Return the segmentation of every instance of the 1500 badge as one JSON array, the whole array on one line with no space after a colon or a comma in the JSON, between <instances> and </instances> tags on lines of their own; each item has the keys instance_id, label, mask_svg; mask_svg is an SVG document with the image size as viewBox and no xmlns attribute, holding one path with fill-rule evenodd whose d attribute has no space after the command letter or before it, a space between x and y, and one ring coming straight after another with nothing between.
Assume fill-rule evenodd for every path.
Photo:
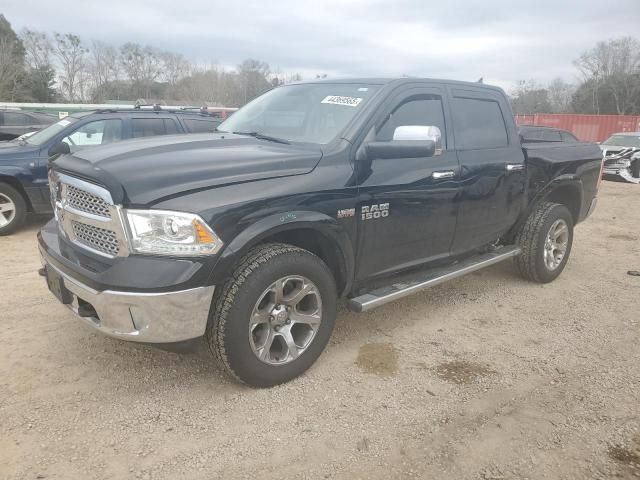
<instances>
[{"instance_id":1,"label":"1500 badge","mask_svg":"<svg viewBox=\"0 0 640 480\"><path fill-rule=\"evenodd\" d=\"M383 203L367 206L361 206L361 218L363 221L366 220L377 219L387 217L389 214L389 203Z\"/></svg>"}]
</instances>

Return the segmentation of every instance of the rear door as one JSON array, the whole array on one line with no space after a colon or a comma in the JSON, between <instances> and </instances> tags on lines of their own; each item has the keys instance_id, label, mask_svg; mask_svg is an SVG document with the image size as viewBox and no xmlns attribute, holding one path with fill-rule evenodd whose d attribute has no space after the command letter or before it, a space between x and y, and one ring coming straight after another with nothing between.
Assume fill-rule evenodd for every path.
<instances>
[{"instance_id":1,"label":"rear door","mask_svg":"<svg viewBox=\"0 0 640 480\"><path fill-rule=\"evenodd\" d=\"M455 229L458 161L454 150L449 148L452 135L446 97L443 87L414 87L405 88L391 98L380 110L365 140L390 141L397 127L410 125L437 126L442 132L442 151L433 157L392 159L376 159L356 162L359 180L359 203L355 213L359 226L359 238L357 274L358 281L389 274L394 271L425 264L448 257Z\"/></svg>"},{"instance_id":2,"label":"rear door","mask_svg":"<svg viewBox=\"0 0 640 480\"><path fill-rule=\"evenodd\" d=\"M512 117L512 112L504 97L497 92L487 89L459 88L449 87L457 153L460 166L460 180L461 184L457 225L452 250L454 256L495 242L513 226L523 207L525 179L525 159Z\"/></svg>"}]
</instances>

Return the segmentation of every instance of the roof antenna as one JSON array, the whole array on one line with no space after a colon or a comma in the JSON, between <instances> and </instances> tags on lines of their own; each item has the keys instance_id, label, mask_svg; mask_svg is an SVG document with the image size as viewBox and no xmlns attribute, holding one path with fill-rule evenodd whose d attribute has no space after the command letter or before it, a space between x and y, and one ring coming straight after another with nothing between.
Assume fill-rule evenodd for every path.
<instances>
[{"instance_id":1,"label":"roof antenna","mask_svg":"<svg viewBox=\"0 0 640 480\"><path fill-rule=\"evenodd\" d=\"M477 81L476 83L482 84L484 83L483 78L484 77L480 77Z\"/></svg>"}]
</instances>

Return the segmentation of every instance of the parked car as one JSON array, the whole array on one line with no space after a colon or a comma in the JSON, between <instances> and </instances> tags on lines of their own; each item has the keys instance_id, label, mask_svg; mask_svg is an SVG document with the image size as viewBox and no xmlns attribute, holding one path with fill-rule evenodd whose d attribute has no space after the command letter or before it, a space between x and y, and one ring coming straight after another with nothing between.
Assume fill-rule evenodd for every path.
<instances>
[{"instance_id":1,"label":"parked car","mask_svg":"<svg viewBox=\"0 0 640 480\"><path fill-rule=\"evenodd\" d=\"M28 212L41 213L51 213L47 175L48 157L67 151L74 152L81 149L118 142L122 140L161 135L169 135L199 132L213 132L221 120L218 115L188 110L155 110L133 109L131 110L105 110L77 113L65 118L34 134L8 142L0 143L0 235L7 235L19 228Z\"/></svg>"},{"instance_id":2,"label":"parked car","mask_svg":"<svg viewBox=\"0 0 640 480\"><path fill-rule=\"evenodd\" d=\"M605 175L619 178L630 183L640 183L640 132L626 132L622 133L617 133L612 135L600 145L605 157L604 166L604 171Z\"/></svg>"},{"instance_id":3,"label":"parked car","mask_svg":"<svg viewBox=\"0 0 640 480\"><path fill-rule=\"evenodd\" d=\"M540 142L563 142L574 143L579 141L573 134L567 131L551 127L535 126L521 126L517 129L520 135L523 143Z\"/></svg>"},{"instance_id":4,"label":"parked car","mask_svg":"<svg viewBox=\"0 0 640 480\"><path fill-rule=\"evenodd\" d=\"M521 276L538 283L552 282L563 270L571 252L574 227L593 211L602 170L602 155L597 145L584 143L521 143L507 96L501 89L474 83L412 79L385 80L350 80L295 84L278 87L249 103L220 125L217 134L145 139L57 157L50 171L55 217L37 235L44 266L40 271L54 296L94 329L124 340L152 343L180 342L203 336L230 376L255 387L267 387L291 380L308 369L324 349L333 331L338 301L345 298L350 309L359 313L506 259L514 259ZM391 315L389 321L404 321Z\"/></svg>"},{"instance_id":5,"label":"parked car","mask_svg":"<svg viewBox=\"0 0 640 480\"><path fill-rule=\"evenodd\" d=\"M26 112L18 110L0 110L0 141L4 141L13 139L30 132L38 131L50 125L58 120L56 116L38 112Z\"/></svg>"}]
</instances>

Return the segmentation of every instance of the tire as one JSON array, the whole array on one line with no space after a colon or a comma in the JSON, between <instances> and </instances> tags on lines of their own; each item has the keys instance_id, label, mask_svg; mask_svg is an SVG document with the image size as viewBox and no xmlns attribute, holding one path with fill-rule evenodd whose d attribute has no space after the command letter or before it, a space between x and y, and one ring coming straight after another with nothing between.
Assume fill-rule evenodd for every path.
<instances>
[{"instance_id":1,"label":"tire","mask_svg":"<svg viewBox=\"0 0 640 480\"><path fill-rule=\"evenodd\" d=\"M232 277L215 296L207 328L206 337L210 348L228 374L241 382L254 387L269 387L290 381L305 372L319 357L329 340L335 325L337 297L335 281L327 265L315 255L298 247L285 244L267 244L253 249L241 260ZM312 326L292 320L300 317L300 307L304 302L304 318L314 317L317 324ZM288 327L287 338L296 342L290 349L284 332ZM250 328L250 319L265 322ZM283 291L280 302L275 295L277 291ZM295 306L292 299L304 294ZM284 315L288 320L277 320ZM265 313L269 320L264 321ZM282 313L282 309L291 311ZM304 293L308 289L311 293Z\"/></svg>"},{"instance_id":2,"label":"tire","mask_svg":"<svg viewBox=\"0 0 640 480\"><path fill-rule=\"evenodd\" d=\"M631 173L634 178L640 178L640 159L636 159L631 165L630 167Z\"/></svg>"},{"instance_id":3,"label":"tire","mask_svg":"<svg viewBox=\"0 0 640 480\"><path fill-rule=\"evenodd\" d=\"M10 185L5 183L0 183L0 236L12 234L23 225L26 218L27 210L26 202L20 192Z\"/></svg>"},{"instance_id":4,"label":"tire","mask_svg":"<svg viewBox=\"0 0 640 480\"><path fill-rule=\"evenodd\" d=\"M570 211L563 205L547 202L543 202L537 206L520 229L516 237L516 243L522 250L521 254L515 258L515 263L520 275L526 279L539 283L548 283L556 279L565 267L570 255L573 237L573 220ZM548 235L553 236L562 231L562 225L566 226L566 236L558 237L558 242L547 244ZM560 245L565 243L564 252L560 257L560 249L549 251L546 246ZM555 265L554 269L549 264Z\"/></svg>"}]
</instances>

